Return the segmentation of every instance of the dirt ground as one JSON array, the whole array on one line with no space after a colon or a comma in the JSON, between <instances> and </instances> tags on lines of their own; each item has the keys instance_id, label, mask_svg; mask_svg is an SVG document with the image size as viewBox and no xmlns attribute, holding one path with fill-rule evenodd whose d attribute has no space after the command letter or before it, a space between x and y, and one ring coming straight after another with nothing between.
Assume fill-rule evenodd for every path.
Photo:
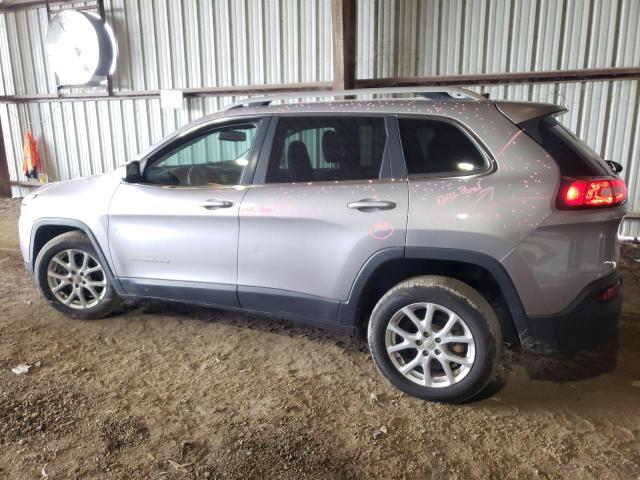
<instances>
[{"instance_id":1,"label":"dirt ground","mask_svg":"<svg viewBox=\"0 0 640 480\"><path fill-rule=\"evenodd\" d=\"M0 202L0 478L32 479L101 478L209 479L282 478L546 478L640 479L640 248L625 247L625 306L618 343L595 353L564 357L533 357L512 353L505 359L501 382L483 399L460 406L437 405L412 399L391 388L377 372L363 344L337 334L243 314L157 303L138 305L103 321L80 321L67 319L44 304L23 267L17 240L18 202ZM11 369L23 363L33 366L27 374L15 375Z\"/></svg>"}]
</instances>

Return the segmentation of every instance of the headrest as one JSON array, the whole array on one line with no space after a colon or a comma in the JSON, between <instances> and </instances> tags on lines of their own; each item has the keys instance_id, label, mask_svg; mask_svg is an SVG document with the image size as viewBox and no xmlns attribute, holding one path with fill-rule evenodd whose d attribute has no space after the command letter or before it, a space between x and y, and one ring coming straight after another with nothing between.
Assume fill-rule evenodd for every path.
<instances>
[{"instance_id":1,"label":"headrest","mask_svg":"<svg viewBox=\"0 0 640 480\"><path fill-rule=\"evenodd\" d=\"M322 150L326 162L332 164L338 164L343 163L346 159L345 152L338 133L332 130L327 130L322 137Z\"/></svg>"},{"instance_id":2,"label":"headrest","mask_svg":"<svg viewBox=\"0 0 640 480\"><path fill-rule=\"evenodd\" d=\"M292 181L297 182L314 180L314 173L307 147L302 141L297 140L292 142L287 149L287 156L289 171L292 177Z\"/></svg>"},{"instance_id":3,"label":"headrest","mask_svg":"<svg viewBox=\"0 0 640 480\"><path fill-rule=\"evenodd\" d=\"M308 161L310 164L310 159L308 151L305 144L301 140L297 140L290 143L287 150L287 159L290 163L293 159L294 162L300 159Z\"/></svg>"}]
</instances>

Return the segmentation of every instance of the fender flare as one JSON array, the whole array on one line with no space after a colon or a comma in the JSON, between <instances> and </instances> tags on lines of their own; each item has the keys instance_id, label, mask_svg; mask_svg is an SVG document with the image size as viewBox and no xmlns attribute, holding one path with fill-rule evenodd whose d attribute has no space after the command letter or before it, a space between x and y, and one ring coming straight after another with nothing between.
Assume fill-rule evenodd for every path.
<instances>
[{"instance_id":1,"label":"fender flare","mask_svg":"<svg viewBox=\"0 0 640 480\"><path fill-rule=\"evenodd\" d=\"M50 226L55 226L70 227L81 231L88 237L98 256L100 261L105 267L105 272L118 295L126 295L125 291L117 278L113 273L112 267L91 229L83 222L74 219L60 218L41 218L34 222L31 230L29 250L31 261L31 269L35 271L35 238L38 231L41 227Z\"/></svg>"},{"instance_id":2,"label":"fender flare","mask_svg":"<svg viewBox=\"0 0 640 480\"><path fill-rule=\"evenodd\" d=\"M353 284L347 301L341 303L338 315L338 324L357 328L357 310L365 285L378 268L388 261L396 259L411 259L448 261L471 264L485 269L493 276L501 290L511 314L515 328L522 344L527 344L529 338L528 319L521 300L513 281L504 267L499 261L483 253L468 250L451 248L425 247L391 247L377 252L369 258L358 274Z\"/></svg>"}]
</instances>

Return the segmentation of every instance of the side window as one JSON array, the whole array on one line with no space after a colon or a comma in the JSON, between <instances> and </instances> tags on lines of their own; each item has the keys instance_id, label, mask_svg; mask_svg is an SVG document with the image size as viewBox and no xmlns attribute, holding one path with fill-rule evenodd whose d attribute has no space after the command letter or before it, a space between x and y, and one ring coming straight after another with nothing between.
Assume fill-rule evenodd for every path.
<instances>
[{"instance_id":1,"label":"side window","mask_svg":"<svg viewBox=\"0 0 640 480\"><path fill-rule=\"evenodd\" d=\"M280 117L269 159L266 178L267 183L299 182L379 179L380 171L386 143L386 132L384 119L380 117L297 117Z\"/></svg>"},{"instance_id":2,"label":"side window","mask_svg":"<svg viewBox=\"0 0 640 480\"><path fill-rule=\"evenodd\" d=\"M426 119L420 119L398 118L403 150L408 174L434 174L465 175L486 170L489 166L486 160L468 136L451 123Z\"/></svg>"},{"instance_id":3,"label":"side window","mask_svg":"<svg viewBox=\"0 0 640 480\"><path fill-rule=\"evenodd\" d=\"M155 161L146 168L144 174L146 183L161 185L186 186L229 185L235 185L239 183L244 169L248 163L248 157L257 129L257 124L245 124L218 128L197 136L180 145L176 148Z\"/></svg>"}]
</instances>

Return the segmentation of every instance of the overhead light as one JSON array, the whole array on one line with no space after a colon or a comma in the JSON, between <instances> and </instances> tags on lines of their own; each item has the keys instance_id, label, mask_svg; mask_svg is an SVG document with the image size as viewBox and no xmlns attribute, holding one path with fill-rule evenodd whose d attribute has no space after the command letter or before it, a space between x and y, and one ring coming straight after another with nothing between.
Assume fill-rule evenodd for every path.
<instances>
[{"instance_id":1,"label":"overhead light","mask_svg":"<svg viewBox=\"0 0 640 480\"><path fill-rule=\"evenodd\" d=\"M97 82L114 72L117 55L117 44L110 26L99 16L89 12L72 9L64 9L55 15L49 25L46 37L46 49L51 66L58 78L60 85L80 85Z\"/></svg>"}]
</instances>

